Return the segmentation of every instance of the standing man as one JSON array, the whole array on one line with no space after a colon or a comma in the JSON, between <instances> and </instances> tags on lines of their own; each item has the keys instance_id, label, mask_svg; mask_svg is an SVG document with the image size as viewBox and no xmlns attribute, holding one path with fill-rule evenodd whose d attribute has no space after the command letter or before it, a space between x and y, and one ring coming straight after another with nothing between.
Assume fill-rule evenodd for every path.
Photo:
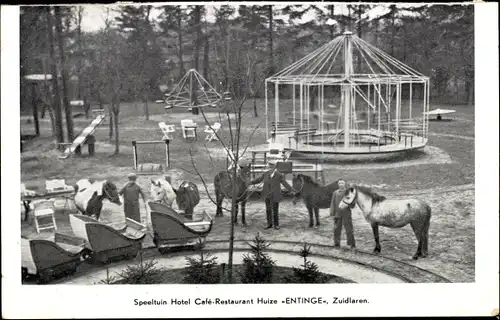
<instances>
[{"instance_id":1,"label":"standing man","mask_svg":"<svg viewBox=\"0 0 500 320\"><path fill-rule=\"evenodd\" d=\"M340 247L341 236L342 230L342 225L345 229L347 238L347 244L352 248L350 249L355 249L355 240L353 232L352 215L351 211L352 207L350 206L344 209L340 209L339 205L345 195L347 189L345 180L339 178L338 182L339 189L334 192L332 198L330 209L330 216L334 216L334 247Z\"/></svg>"},{"instance_id":2,"label":"standing man","mask_svg":"<svg viewBox=\"0 0 500 320\"><path fill-rule=\"evenodd\" d=\"M119 192L120 195L123 195L124 199L124 212L126 217L141 223L139 203L139 194L145 203L146 201L144 193L141 188L136 182L137 177L135 173L130 173L128 176L129 181Z\"/></svg>"},{"instance_id":3,"label":"standing man","mask_svg":"<svg viewBox=\"0 0 500 320\"><path fill-rule=\"evenodd\" d=\"M290 191L294 192L293 188L287 183L283 174L278 169L276 160L273 159L268 162L271 166L270 170L265 172L259 177L250 182L251 185L263 182L262 196L265 200L267 223L266 229L272 228L274 222L274 229L279 231L279 203L283 197L281 190L281 184Z\"/></svg>"}]
</instances>

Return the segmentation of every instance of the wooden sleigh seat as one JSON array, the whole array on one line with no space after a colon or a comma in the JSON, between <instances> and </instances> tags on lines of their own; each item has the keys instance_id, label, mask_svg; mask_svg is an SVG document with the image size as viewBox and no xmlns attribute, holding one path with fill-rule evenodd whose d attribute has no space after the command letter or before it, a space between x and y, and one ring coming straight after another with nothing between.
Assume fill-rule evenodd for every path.
<instances>
[{"instance_id":1,"label":"wooden sleigh seat","mask_svg":"<svg viewBox=\"0 0 500 320\"><path fill-rule=\"evenodd\" d=\"M46 283L52 279L58 277L75 273L78 267L85 259L86 249L82 247L69 245L59 244L53 241L37 239L30 240L26 238L21 238L22 264L22 275L24 280L29 275L37 275L40 281Z\"/></svg>"},{"instance_id":2,"label":"wooden sleigh seat","mask_svg":"<svg viewBox=\"0 0 500 320\"><path fill-rule=\"evenodd\" d=\"M142 247L142 241L145 237L146 233L146 229L144 225L127 218L125 227L121 229L116 229L108 225L102 223L88 216L78 214L74 215L70 215L70 223L75 236L85 241L85 246L92 251L92 262L106 263L114 260L127 259L131 259L135 258Z\"/></svg>"},{"instance_id":3,"label":"wooden sleigh seat","mask_svg":"<svg viewBox=\"0 0 500 320\"><path fill-rule=\"evenodd\" d=\"M154 243L161 253L174 247L193 247L199 244L200 239L202 244L211 230L213 225L213 219L205 212L203 212L203 217L199 220L194 221L186 218L167 206L159 203L149 202L151 213L151 221L154 234L153 239Z\"/></svg>"}]
</instances>

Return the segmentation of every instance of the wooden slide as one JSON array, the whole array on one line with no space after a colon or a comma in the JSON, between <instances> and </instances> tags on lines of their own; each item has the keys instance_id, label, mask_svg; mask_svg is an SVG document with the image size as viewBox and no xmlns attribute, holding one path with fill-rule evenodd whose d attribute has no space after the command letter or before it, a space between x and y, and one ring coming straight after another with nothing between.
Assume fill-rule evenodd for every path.
<instances>
[{"instance_id":1,"label":"wooden slide","mask_svg":"<svg viewBox=\"0 0 500 320\"><path fill-rule=\"evenodd\" d=\"M76 149L84 143L88 136L92 134L95 130L101 123L104 120L105 116L104 114L98 114L94 120L90 123L88 127L83 130L80 134L73 142L64 152L64 153L59 156L60 159L65 159L75 152Z\"/></svg>"}]
</instances>

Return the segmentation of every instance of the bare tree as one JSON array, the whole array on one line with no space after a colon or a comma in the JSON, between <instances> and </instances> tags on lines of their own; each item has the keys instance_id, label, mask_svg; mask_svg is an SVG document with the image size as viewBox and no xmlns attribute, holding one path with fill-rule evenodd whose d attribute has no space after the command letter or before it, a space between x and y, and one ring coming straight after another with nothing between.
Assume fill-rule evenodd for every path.
<instances>
[{"instance_id":1,"label":"bare tree","mask_svg":"<svg viewBox=\"0 0 500 320\"><path fill-rule=\"evenodd\" d=\"M227 277L229 282L233 282L233 271L234 227L233 221L237 213L236 205L238 201L239 191L235 180L239 174L240 161L242 160L250 144L255 133L260 126L260 123L254 127L247 141L243 141L241 134L243 120L247 114L254 109L250 108L244 112L244 105L247 99L248 90L243 90L244 94L242 98L236 99L228 105L226 109L218 113L219 121L222 122L224 112L228 130L228 138L224 139L219 133L215 133L222 148L228 155L232 155L232 165L229 171L232 186L231 193L224 196L231 199L231 207L222 207L222 210L231 213L228 260ZM190 149L191 162L196 174L201 180L205 190L211 202L217 205L216 201L211 196L205 179L196 166ZM245 79L247 88L250 86L251 78L251 69L254 65L250 63L246 67ZM211 124L203 108L200 108L202 116L209 127L213 129ZM215 168L210 152L207 149L207 154L212 165Z\"/></svg>"},{"instance_id":2,"label":"bare tree","mask_svg":"<svg viewBox=\"0 0 500 320\"><path fill-rule=\"evenodd\" d=\"M64 142L61 107L58 80L58 74L57 69L55 47L53 30L54 22L53 24L52 7L48 5L45 9L47 20L48 29L49 37L49 43L51 63L52 82L52 86L54 94L52 101L54 107L55 119L55 125L56 139L58 143L62 143ZM60 144L58 146L59 150L62 145Z\"/></svg>"},{"instance_id":3,"label":"bare tree","mask_svg":"<svg viewBox=\"0 0 500 320\"><path fill-rule=\"evenodd\" d=\"M62 97L63 105L65 112L65 116L67 131L68 142L72 142L74 140L73 123L71 106L69 102L68 93L68 87L67 83L68 79L66 56L64 48L61 11L59 5L54 8L55 13L56 27L56 35L58 43L59 52L61 67L62 93Z\"/></svg>"}]
</instances>

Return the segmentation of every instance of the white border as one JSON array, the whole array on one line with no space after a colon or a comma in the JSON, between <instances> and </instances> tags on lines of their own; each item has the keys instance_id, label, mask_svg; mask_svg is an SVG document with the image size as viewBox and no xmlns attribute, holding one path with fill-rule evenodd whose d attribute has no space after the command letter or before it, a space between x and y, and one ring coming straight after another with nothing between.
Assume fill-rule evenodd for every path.
<instances>
[{"instance_id":1,"label":"white border","mask_svg":"<svg viewBox=\"0 0 500 320\"><path fill-rule=\"evenodd\" d=\"M491 315L494 308L498 308L499 295L498 268L498 238L499 234L498 215L498 106L498 3L477 3L475 7L476 89L476 194L476 283L470 284L352 285L243 285L190 286L182 285L130 286L20 286L19 202L14 200L19 197L18 184L20 180L19 125L19 7L2 5L1 12L2 107L1 111L2 179L2 251L2 316L6 318L120 317L131 318L154 317L214 317L271 316L447 316ZM237 306L192 306L187 307L159 306L134 307L133 299L158 299L207 297L236 298L280 298L290 296L353 297L362 297L370 300L370 304L362 305L351 304L343 305L278 305L261 307L261 305Z\"/></svg>"}]
</instances>

